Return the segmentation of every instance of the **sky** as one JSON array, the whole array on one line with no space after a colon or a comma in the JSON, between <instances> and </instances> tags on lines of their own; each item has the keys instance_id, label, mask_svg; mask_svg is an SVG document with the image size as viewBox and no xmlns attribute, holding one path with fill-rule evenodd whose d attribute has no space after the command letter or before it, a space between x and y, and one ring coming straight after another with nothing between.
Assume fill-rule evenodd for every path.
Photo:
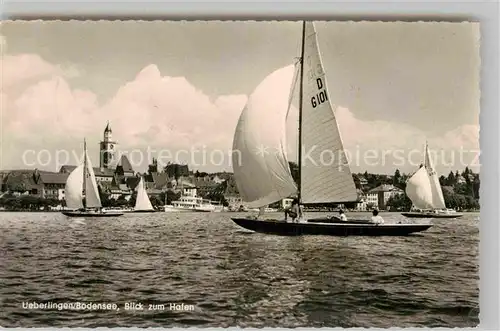
<instances>
[{"instance_id":1,"label":"sky","mask_svg":"<svg viewBox=\"0 0 500 331\"><path fill-rule=\"evenodd\" d=\"M121 153L128 154L136 170L143 171L151 157L159 157L162 164L174 160L190 163L192 168L206 171L231 170L230 153L236 122L250 94L265 77L278 68L293 64L300 52L301 22L261 22L213 21L143 22L13 21L2 23L0 42L2 50L1 73L1 118L2 140L1 169L35 168L58 171L61 164L75 164L81 155L85 136L93 164L99 164L98 144L108 120ZM414 162L395 163L394 150L402 151L405 160L411 150L422 151L426 139L437 154L436 169L442 173L469 166L478 172L480 78L479 23L315 22L331 100L346 150L357 156L351 165L353 172L393 173L396 168L409 172L413 171L421 156L413 156ZM379 155L367 161L364 156L367 150Z\"/></svg>"}]
</instances>

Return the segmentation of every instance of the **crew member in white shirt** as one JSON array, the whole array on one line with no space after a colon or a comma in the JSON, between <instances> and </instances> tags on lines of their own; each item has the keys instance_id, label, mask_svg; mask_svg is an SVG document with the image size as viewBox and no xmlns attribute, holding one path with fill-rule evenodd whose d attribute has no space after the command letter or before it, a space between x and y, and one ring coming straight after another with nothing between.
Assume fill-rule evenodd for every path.
<instances>
[{"instance_id":1,"label":"crew member in white shirt","mask_svg":"<svg viewBox=\"0 0 500 331\"><path fill-rule=\"evenodd\" d=\"M342 221L346 222L347 220L347 218L343 210L341 208L339 211L339 219Z\"/></svg>"},{"instance_id":2,"label":"crew member in white shirt","mask_svg":"<svg viewBox=\"0 0 500 331\"><path fill-rule=\"evenodd\" d=\"M383 224L384 222L383 218L382 217L378 215L378 210L374 209L372 213L374 215L371 217L371 221L376 224Z\"/></svg>"}]
</instances>

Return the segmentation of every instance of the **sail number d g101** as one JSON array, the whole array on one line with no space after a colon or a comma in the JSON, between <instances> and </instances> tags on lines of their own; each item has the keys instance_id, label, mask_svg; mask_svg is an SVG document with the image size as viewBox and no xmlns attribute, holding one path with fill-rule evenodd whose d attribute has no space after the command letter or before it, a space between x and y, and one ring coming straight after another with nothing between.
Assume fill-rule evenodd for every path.
<instances>
[{"instance_id":1,"label":"sail number d g101","mask_svg":"<svg viewBox=\"0 0 500 331\"><path fill-rule=\"evenodd\" d=\"M327 93L326 89L323 89L324 85L322 79L317 77L316 81L319 92L315 95L311 97L311 103L313 107L314 108L315 108L319 105L327 101L328 99Z\"/></svg>"}]
</instances>

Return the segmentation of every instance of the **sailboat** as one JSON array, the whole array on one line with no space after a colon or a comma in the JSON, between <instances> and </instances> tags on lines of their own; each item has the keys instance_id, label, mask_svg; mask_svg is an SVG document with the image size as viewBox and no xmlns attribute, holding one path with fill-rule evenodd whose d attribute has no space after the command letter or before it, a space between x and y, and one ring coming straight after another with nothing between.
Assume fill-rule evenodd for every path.
<instances>
[{"instance_id":1,"label":"sailboat","mask_svg":"<svg viewBox=\"0 0 500 331\"><path fill-rule=\"evenodd\" d=\"M124 213L109 211L103 211L96 180L92 165L88 156L86 145L86 141L84 139L84 149L83 162L72 171L68 177L65 186L65 196L66 206L69 210L62 211L62 214L71 217L114 217L122 215Z\"/></svg>"},{"instance_id":2,"label":"sailboat","mask_svg":"<svg viewBox=\"0 0 500 331\"><path fill-rule=\"evenodd\" d=\"M274 202L294 196L298 199L300 205L323 203L344 203L357 201L358 197L354 181L347 160L338 126L329 97L325 75L317 40L314 22L303 22L301 54L299 61L300 75L298 79L299 86L298 155L299 173L297 185L292 177L287 155L286 134L286 121L291 106L297 78L297 68L292 65L276 70L264 79L254 90L240 116L234 135L232 159L235 180L241 196L248 208L260 208L259 216L231 218L238 225L251 231L282 235L329 235L336 236L359 235L370 236L393 235L406 235L431 228L432 224L374 224L368 220L332 221L328 217L309 219L302 218L299 222L274 219L263 219L264 207ZM322 162L325 151L338 157L338 166Z\"/></svg>"},{"instance_id":3,"label":"sailboat","mask_svg":"<svg viewBox=\"0 0 500 331\"><path fill-rule=\"evenodd\" d=\"M153 207L147 194L142 176L141 176L140 180L137 186L137 194L135 206L133 212L148 213L152 212L156 212L156 211Z\"/></svg>"},{"instance_id":4,"label":"sailboat","mask_svg":"<svg viewBox=\"0 0 500 331\"><path fill-rule=\"evenodd\" d=\"M444 199L441 186L430 157L428 145L426 141L424 153L424 161L420 168L409 178L406 184L406 193L408 197L412 202L412 209L408 212L403 212L402 215L406 217L417 218L457 218L464 215L452 209L447 209Z\"/></svg>"}]
</instances>

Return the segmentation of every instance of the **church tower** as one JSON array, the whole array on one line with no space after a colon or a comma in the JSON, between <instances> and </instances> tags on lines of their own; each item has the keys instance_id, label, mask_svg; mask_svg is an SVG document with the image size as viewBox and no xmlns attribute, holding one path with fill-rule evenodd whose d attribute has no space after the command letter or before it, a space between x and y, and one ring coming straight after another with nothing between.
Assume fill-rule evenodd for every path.
<instances>
[{"instance_id":1,"label":"church tower","mask_svg":"<svg viewBox=\"0 0 500 331\"><path fill-rule=\"evenodd\" d=\"M107 125L104 131L103 141L100 142L100 169L110 169L114 161L115 157L115 147L116 143L112 139L112 131L108 121Z\"/></svg>"}]
</instances>

